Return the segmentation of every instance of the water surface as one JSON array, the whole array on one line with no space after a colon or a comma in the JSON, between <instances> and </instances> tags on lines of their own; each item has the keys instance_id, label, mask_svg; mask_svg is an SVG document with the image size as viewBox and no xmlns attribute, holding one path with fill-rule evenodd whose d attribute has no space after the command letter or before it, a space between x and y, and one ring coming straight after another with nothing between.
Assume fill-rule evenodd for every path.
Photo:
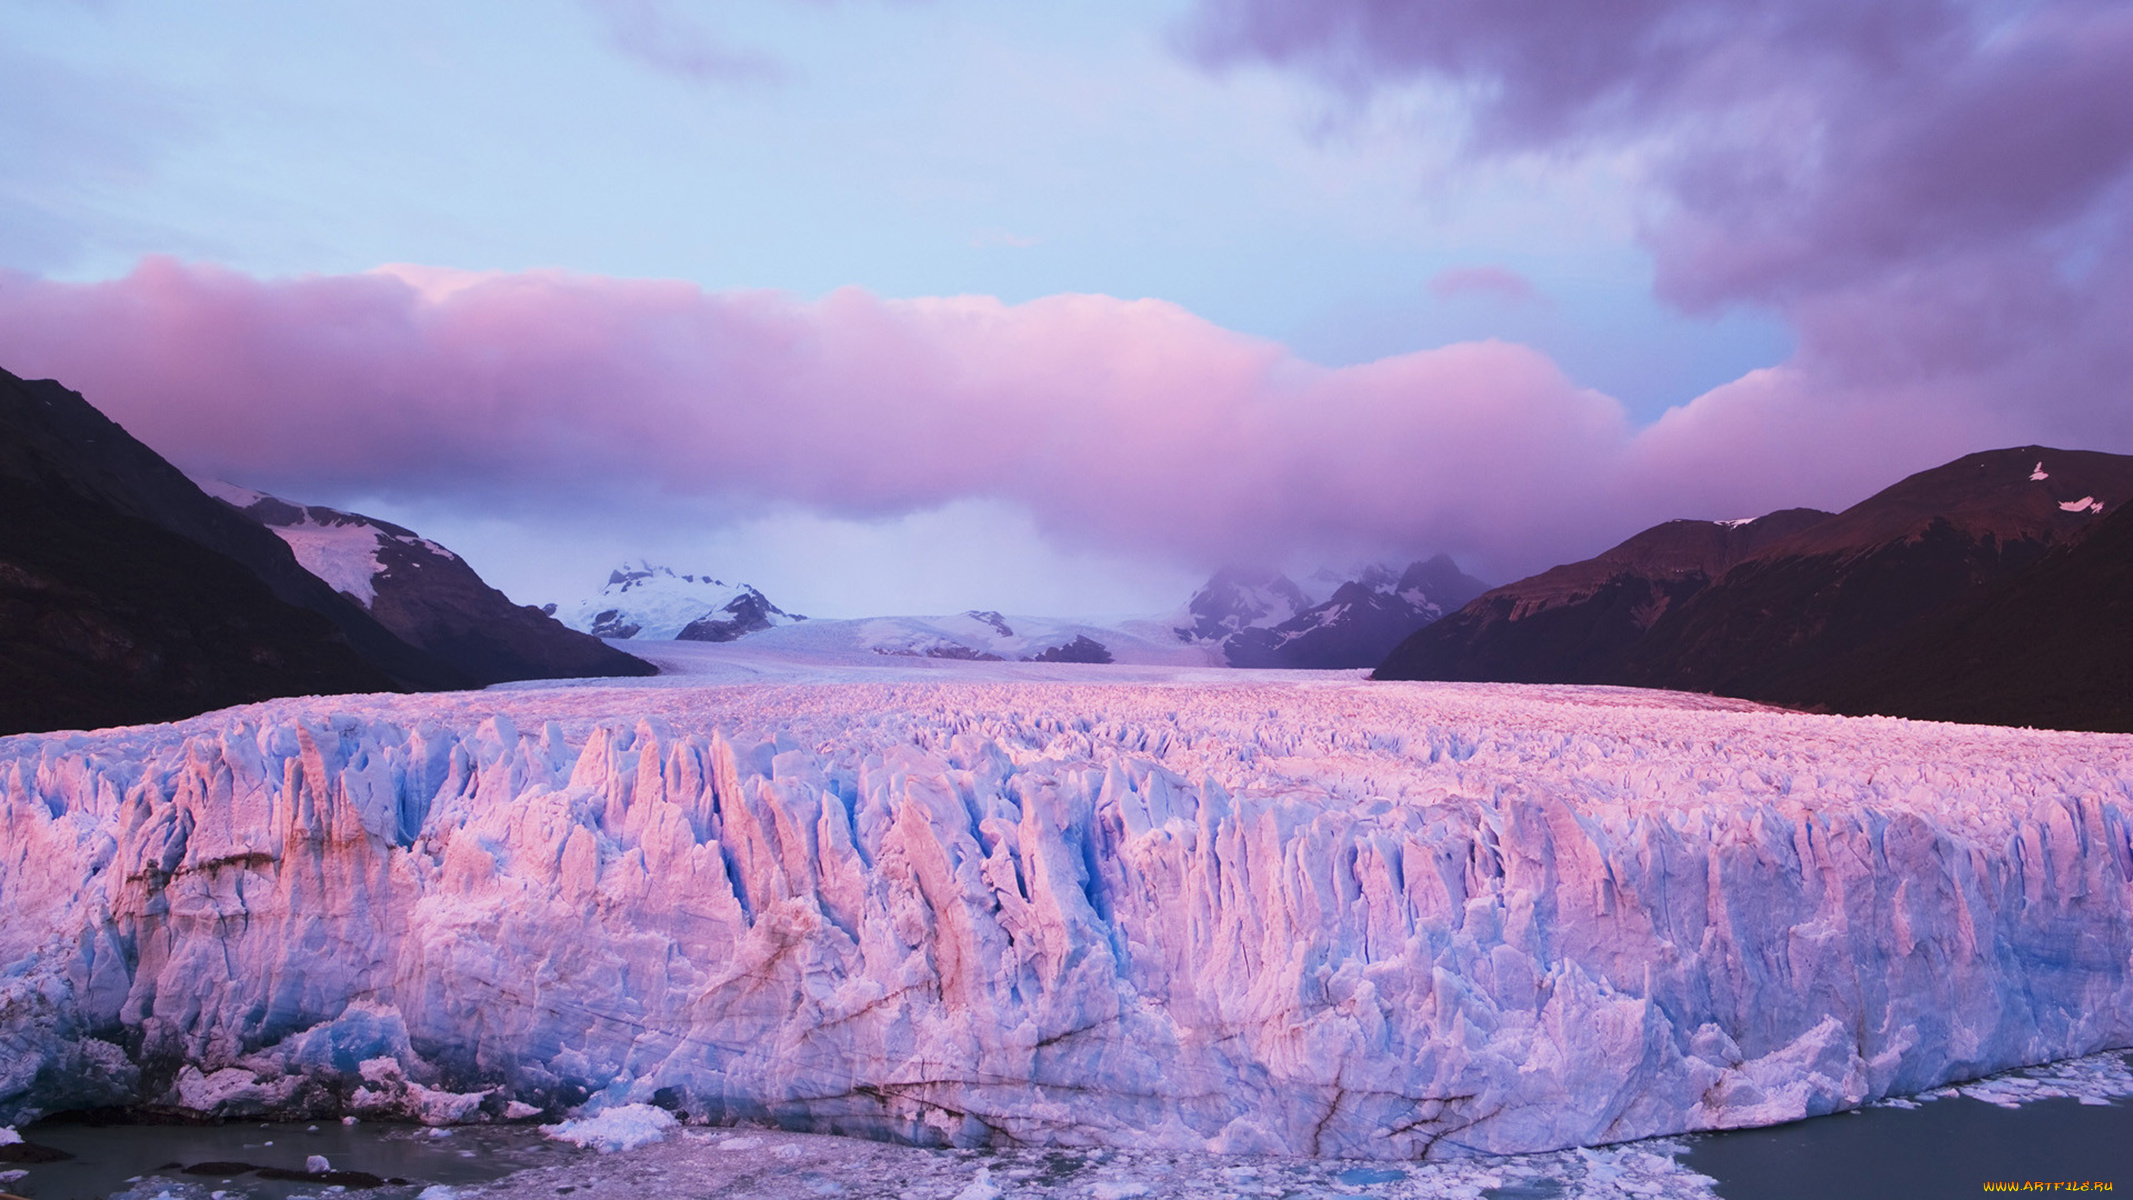
<instances>
[{"instance_id":1,"label":"water surface","mask_svg":"<svg viewBox=\"0 0 2133 1200\"><path fill-rule=\"evenodd\" d=\"M473 1126L441 1131L387 1123L228 1123L217 1125L87 1124L59 1118L21 1128L24 1139L72 1154L71 1160L46 1164L5 1164L28 1174L12 1183L0 1183L0 1190L39 1200L98 1200L125 1189L133 1176L159 1175L196 1182L236 1197L281 1200L293 1195L325 1193L320 1183L262 1180L255 1174L182 1175L173 1166L223 1161L302 1171L310 1155L326 1156L333 1168L410 1181L399 1193L411 1196L427 1185L475 1183L582 1152L541 1138L536 1128L521 1126Z\"/></svg>"}]
</instances>

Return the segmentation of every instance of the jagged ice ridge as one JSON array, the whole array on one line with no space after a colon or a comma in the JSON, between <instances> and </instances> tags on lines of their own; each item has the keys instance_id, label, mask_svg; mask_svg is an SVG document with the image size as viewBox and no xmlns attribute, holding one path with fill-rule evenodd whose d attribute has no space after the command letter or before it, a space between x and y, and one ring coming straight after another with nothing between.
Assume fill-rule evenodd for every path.
<instances>
[{"instance_id":1,"label":"jagged ice ridge","mask_svg":"<svg viewBox=\"0 0 2133 1200\"><path fill-rule=\"evenodd\" d=\"M702 1115L953 1142L1019 1141L1385 1157L1524 1151L1791 1119L2133 1041L2133 738L1784 714L1702 697L1609 689L1285 681L1242 673L1232 684L958 682L549 689L263 703L172 725L0 739L0 1125L69 1103L151 1102L225 1115L361 1112L449 1121L660 1100Z\"/></svg>"}]
</instances>

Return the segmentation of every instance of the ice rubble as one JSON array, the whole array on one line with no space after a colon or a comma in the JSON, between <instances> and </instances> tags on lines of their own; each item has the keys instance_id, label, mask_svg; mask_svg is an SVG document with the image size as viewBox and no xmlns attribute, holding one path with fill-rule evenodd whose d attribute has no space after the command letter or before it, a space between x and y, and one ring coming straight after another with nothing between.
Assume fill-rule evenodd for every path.
<instances>
[{"instance_id":1,"label":"ice rubble","mask_svg":"<svg viewBox=\"0 0 2133 1200\"><path fill-rule=\"evenodd\" d=\"M357 1111L438 1121L653 1102L708 1116L954 1142L1019 1141L1381 1157L1524 1151L1787 1119L2133 1041L2133 738L1780 714L1663 692L1255 678L1218 685L1019 683L996 675L965 681L524 689L452 696L276 701L168 726L0 739L0 1122L69 1103L154 1102L235 1114Z\"/></svg>"},{"instance_id":2,"label":"ice rubble","mask_svg":"<svg viewBox=\"0 0 2133 1200\"><path fill-rule=\"evenodd\" d=\"M551 1138L607 1153L631 1150L663 1139L680 1124L672 1113L654 1105L638 1103L608 1107L594 1116L541 1126L542 1133Z\"/></svg>"}]
</instances>

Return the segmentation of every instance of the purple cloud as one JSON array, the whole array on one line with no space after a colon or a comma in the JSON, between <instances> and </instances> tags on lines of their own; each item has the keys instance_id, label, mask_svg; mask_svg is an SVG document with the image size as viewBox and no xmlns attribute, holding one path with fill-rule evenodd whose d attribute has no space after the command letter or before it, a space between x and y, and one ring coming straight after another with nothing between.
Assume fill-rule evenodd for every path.
<instances>
[{"instance_id":1,"label":"purple cloud","mask_svg":"<svg viewBox=\"0 0 2133 1200\"><path fill-rule=\"evenodd\" d=\"M1325 368L1161 302L1066 294L1011 306L983 296L889 301L849 288L812 304L771 293L708 293L691 284L538 273L480 275L411 268L272 281L152 258L124 279L80 285L0 273L0 365L65 381L183 467L299 496L382 495L481 508L607 513L622 527L671 499L743 513L783 504L860 519L908 513L974 497L1018 505L1061 542L1203 566L1227 560L1442 549L1500 577L1570 560L1665 516L1739 516L1797 503L1846 504L1901 473L2013 436L1990 412L1927 395L1861 413L1844 394L1814 395L1797 368L1754 375L1636 433L1614 399L1574 386L1540 353L1503 342L1461 344L1345 368Z\"/></svg>"},{"instance_id":2,"label":"purple cloud","mask_svg":"<svg viewBox=\"0 0 2133 1200\"><path fill-rule=\"evenodd\" d=\"M1975 413L1997 428L2052 428L2071 441L2133 449L2133 405L2127 404L2128 328L2133 328L2133 41L2133 6L2076 0L1993 7L1946 0L1631 0L1609 5L1561 5L1538 0L1203 0L1189 31L1192 48L1210 64L1256 61L1309 73L1352 95L1419 79L1454 85L1472 98L1472 154L1632 149L1662 201L1646 231L1661 295L1693 310L1743 303L1776 306L1800 331L1794 391L1933 418L1934 411Z\"/></svg>"}]
</instances>

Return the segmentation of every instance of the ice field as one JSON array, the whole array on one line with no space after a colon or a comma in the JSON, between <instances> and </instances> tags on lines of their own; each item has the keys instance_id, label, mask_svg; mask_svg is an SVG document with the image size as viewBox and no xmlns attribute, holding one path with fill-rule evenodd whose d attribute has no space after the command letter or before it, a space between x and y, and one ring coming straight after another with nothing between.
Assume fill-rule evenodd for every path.
<instances>
[{"instance_id":1,"label":"ice field","mask_svg":"<svg viewBox=\"0 0 2133 1200\"><path fill-rule=\"evenodd\" d=\"M655 1102L694 1115L961 1145L1077 1145L1391 1159L1532 1151L1783 1120L2133 1042L2133 738L1804 715L1678 693L1587 688L1365 683L1352 675L1039 664L781 662L740 645L669 650L660 680L265 702L170 725L0 740L0 1124L73 1103L151 1103L226 1115L366 1114L442 1122Z\"/></svg>"}]
</instances>

